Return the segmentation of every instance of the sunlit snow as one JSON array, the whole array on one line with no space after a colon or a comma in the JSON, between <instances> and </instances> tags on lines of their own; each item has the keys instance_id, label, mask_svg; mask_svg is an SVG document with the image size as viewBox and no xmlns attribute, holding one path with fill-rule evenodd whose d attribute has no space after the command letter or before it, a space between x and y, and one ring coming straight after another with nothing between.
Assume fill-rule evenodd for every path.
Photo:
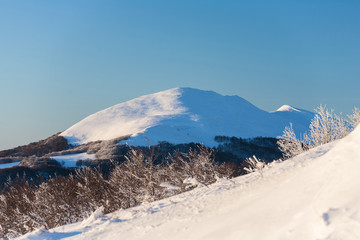
<instances>
[{"instance_id":1,"label":"sunlit snow","mask_svg":"<svg viewBox=\"0 0 360 240\"><path fill-rule=\"evenodd\" d=\"M301 111L288 105L284 105L282 106L278 109L276 110L279 111L295 111L299 112Z\"/></svg>"},{"instance_id":2,"label":"sunlit snow","mask_svg":"<svg viewBox=\"0 0 360 240\"><path fill-rule=\"evenodd\" d=\"M123 239L169 240L198 239L235 239L256 240L260 239L279 240L283 239L302 240L339 240L360 239L360 126L355 131L342 140L318 147L287 161L275 163L264 170L262 175L257 172L229 180L220 180L216 183L207 187L203 186L191 191L163 200L144 204L137 207L118 211L102 217L100 209L87 219L81 222L49 230L41 229L18 239L100 239L104 240Z\"/></svg>"},{"instance_id":3,"label":"sunlit snow","mask_svg":"<svg viewBox=\"0 0 360 240\"><path fill-rule=\"evenodd\" d=\"M243 137L243 138L260 136L269 137L281 136L284 129L292 121L295 132L298 134L306 131L314 114L304 110L298 110L290 112L267 112L258 108L239 96L223 96L214 92L188 88L176 88L140 97L114 106L91 115L60 134L67 138L70 143L79 144L100 140L108 140L121 137L132 136L128 140L121 142L133 145L151 145L156 144L160 141L165 141L175 144L194 142L199 142L209 146L216 146L217 144L214 139L216 135Z\"/></svg>"}]
</instances>

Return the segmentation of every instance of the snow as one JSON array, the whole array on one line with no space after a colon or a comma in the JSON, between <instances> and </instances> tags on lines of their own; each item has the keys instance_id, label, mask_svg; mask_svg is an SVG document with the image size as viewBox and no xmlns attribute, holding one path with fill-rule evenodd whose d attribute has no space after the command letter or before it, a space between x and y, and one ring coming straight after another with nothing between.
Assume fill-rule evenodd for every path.
<instances>
[{"instance_id":1,"label":"snow","mask_svg":"<svg viewBox=\"0 0 360 240\"><path fill-rule=\"evenodd\" d=\"M360 239L360 148L360 126L344 139L318 147L287 161L274 163L263 170L262 174L256 172L230 180L221 180L207 187L202 186L188 192L159 201L144 204L130 209L120 210L104 216L99 209L87 220L46 231L42 229L18 238L21 239L103 239L145 239L149 240L172 239L224 239L244 239L249 240L256 239L282 240L280 239L306 240L339 240Z\"/></svg>"},{"instance_id":2,"label":"snow","mask_svg":"<svg viewBox=\"0 0 360 240\"><path fill-rule=\"evenodd\" d=\"M95 160L96 158L95 154L79 153L81 154L73 154L58 156L52 156L51 159L53 159L59 162L62 166L67 167L77 167L76 165L77 161L82 160Z\"/></svg>"},{"instance_id":3,"label":"snow","mask_svg":"<svg viewBox=\"0 0 360 240\"><path fill-rule=\"evenodd\" d=\"M148 128L156 125L160 121L175 115L181 115L187 110L182 107L178 99L180 92L178 89L172 89L170 90L145 96L123 103L119 104L89 116L62 133L61 135L71 139L75 139L74 143L86 143L91 141L104 140L110 140L119 137L130 135L135 135L143 132Z\"/></svg>"},{"instance_id":4,"label":"snow","mask_svg":"<svg viewBox=\"0 0 360 240\"><path fill-rule=\"evenodd\" d=\"M275 111L282 111L280 112L285 111L291 111L289 112L295 111L299 112L301 111L297 109L288 105L284 105L282 106Z\"/></svg>"},{"instance_id":5,"label":"snow","mask_svg":"<svg viewBox=\"0 0 360 240\"><path fill-rule=\"evenodd\" d=\"M218 135L243 137L244 138L261 136L276 137L282 135L284 128L292 121L295 132L298 134L306 131L314 114L309 112L298 110L291 112L267 112L258 108L239 96L223 96L214 92L188 88L176 88L144 96L114 106L91 115L68 129L61 134L72 144L80 144L100 140L109 140L120 137L131 136L128 140L121 142L137 146L155 145L160 141L165 141L175 144L194 142L200 142L208 146L215 146L219 144L213 138Z\"/></svg>"},{"instance_id":6,"label":"snow","mask_svg":"<svg viewBox=\"0 0 360 240\"><path fill-rule=\"evenodd\" d=\"M17 162L14 162L10 163L0 164L0 169L9 168L10 167L17 166L20 162L21 161Z\"/></svg>"}]
</instances>

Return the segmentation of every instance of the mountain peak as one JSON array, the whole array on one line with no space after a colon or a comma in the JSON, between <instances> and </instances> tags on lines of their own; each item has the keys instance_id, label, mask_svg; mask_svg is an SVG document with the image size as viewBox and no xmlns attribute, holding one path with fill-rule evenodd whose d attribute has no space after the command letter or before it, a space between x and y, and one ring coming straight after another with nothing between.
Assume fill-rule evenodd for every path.
<instances>
[{"instance_id":1,"label":"mountain peak","mask_svg":"<svg viewBox=\"0 0 360 240\"><path fill-rule=\"evenodd\" d=\"M207 91L191 88L175 88L143 96L118 104L89 116L60 134L72 144L80 144L100 140L109 140L127 136L131 137L125 142L131 145L143 146L156 144L160 141L165 141L175 144L194 142L199 142L209 146L216 146L215 136L233 136L247 138L261 136L276 137L282 134L284 127L289 124L289 120L300 124L294 124L295 131L300 132L306 131L310 120L309 116L285 116L275 115L260 109L239 96L224 96L212 91Z\"/></svg>"},{"instance_id":2,"label":"mountain peak","mask_svg":"<svg viewBox=\"0 0 360 240\"><path fill-rule=\"evenodd\" d=\"M293 111L297 112L299 112L301 111L289 105L284 105L282 106L275 111L278 112L295 112Z\"/></svg>"}]
</instances>

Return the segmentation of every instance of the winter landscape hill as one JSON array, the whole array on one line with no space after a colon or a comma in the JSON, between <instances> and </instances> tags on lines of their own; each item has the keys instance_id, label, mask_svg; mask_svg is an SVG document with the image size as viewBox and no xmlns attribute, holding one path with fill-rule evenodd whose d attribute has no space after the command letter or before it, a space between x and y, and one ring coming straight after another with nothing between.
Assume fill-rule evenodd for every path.
<instances>
[{"instance_id":1,"label":"winter landscape hill","mask_svg":"<svg viewBox=\"0 0 360 240\"><path fill-rule=\"evenodd\" d=\"M188 88L176 88L152 94L143 96L111 107L91 115L69 128L61 134L72 144L82 144L99 140L107 140L129 136L130 138L122 143L138 146L152 145L162 141L166 141L175 144L194 142L202 143L208 146L214 146L218 144L214 141L214 136L233 136L245 138L262 136L267 137L276 137L281 136L285 126L292 122L296 133L304 133L308 128L310 121L315 115L311 112L293 108L286 105L273 112L267 112L258 108L239 96L223 96L214 92Z\"/></svg>"},{"instance_id":2,"label":"winter landscape hill","mask_svg":"<svg viewBox=\"0 0 360 240\"><path fill-rule=\"evenodd\" d=\"M270 161L281 157L275 138L282 135L284 128L292 123L295 133L299 135L307 131L314 113L285 105L272 112L268 112L260 109L239 96L223 96L215 92L189 88L175 88L168 90L143 96L111 107L93 114L87 117L61 133L37 142L0 152L0 179L7 179L8 171L1 171L12 166L17 166L34 168L45 167L59 163L62 167L77 167L82 160L88 160L94 163L98 160L123 159L119 154L125 155L127 151L119 146L142 146L155 145L166 142L172 144L172 151L189 149L192 143L201 143L209 147L216 147L219 153L217 158L220 162L225 160L238 163L255 154L265 160ZM19 174L18 169L11 170L13 176ZM253 137L266 137L260 140ZM112 148L107 141L112 141ZM170 151L167 146L163 151ZM254 138L247 141L246 138Z\"/></svg>"},{"instance_id":3,"label":"winter landscape hill","mask_svg":"<svg viewBox=\"0 0 360 240\"><path fill-rule=\"evenodd\" d=\"M222 96L213 92L187 88L177 88L141 97L116 105L87 117L67 130L39 142L0 152L2 161L10 161L1 171L9 179L2 182L0 212L0 237L26 239L182 239L360 239L360 189L358 185L360 166L360 127L354 128L360 121L359 111L355 108L351 127L341 121L330 122L336 118L325 114L323 120L336 124L325 134L333 134L335 139L341 139L320 146L297 142L303 153L286 161L276 160L280 158L273 150L280 151L276 138L291 121L297 134L307 131L314 113L284 105L274 112L266 112L237 96ZM264 161L248 174L251 164L246 154L264 154ZM291 148L296 141L281 140ZM149 144L159 144L155 146L134 148L128 145L145 146ZM333 130L344 130L345 135L337 135ZM199 141L213 148L191 143ZM34 178L28 176L29 170L34 171ZM22 158L19 166L12 162ZM268 138L251 138L257 136L268 136ZM242 136L248 140L229 136ZM180 146L182 153L175 148ZM320 137L326 136L316 133Z\"/></svg>"},{"instance_id":4,"label":"winter landscape hill","mask_svg":"<svg viewBox=\"0 0 360 240\"><path fill-rule=\"evenodd\" d=\"M49 138L12 149L0 151L0 187L9 176L21 175L26 172L27 177L32 178L37 174L49 176L66 173L70 170L61 168L77 167L81 166L83 160L92 165L106 163L102 160L114 160L123 161L130 146L143 146L163 144L160 148L163 153L171 153L177 151L186 151L195 147L192 143L202 143L209 147L215 147L217 152L217 162L234 162L238 165L247 158L255 154L259 157L267 161L280 158L282 154L279 150L275 138L281 135L285 127L292 123L296 134L302 134L307 130L314 113L285 105L272 112L268 112L260 109L239 96L223 96L215 92L189 88L176 88L143 96L111 107L93 114L66 130Z\"/></svg>"},{"instance_id":5,"label":"winter landscape hill","mask_svg":"<svg viewBox=\"0 0 360 240\"><path fill-rule=\"evenodd\" d=\"M343 139L316 148L283 162L274 163L263 170L229 180L221 180L207 187L200 186L191 191L159 201L143 204L137 207L118 211L103 217L100 209L87 219L81 222L49 230L40 229L18 239L87 239L145 239L149 240L170 239L243 239L250 240L267 239L276 240L280 239L339 240L360 239L360 149L360 130L358 126L353 132Z\"/></svg>"}]
</instances>

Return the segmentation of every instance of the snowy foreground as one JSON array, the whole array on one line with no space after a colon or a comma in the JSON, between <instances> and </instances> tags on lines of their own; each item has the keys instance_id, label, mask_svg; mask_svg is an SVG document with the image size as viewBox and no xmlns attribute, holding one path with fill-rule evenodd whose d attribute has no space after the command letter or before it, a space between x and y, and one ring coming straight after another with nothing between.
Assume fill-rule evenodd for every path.
<instances>
[{"instance_id":1,"label":"snowy foreground","mask_svg":"<svg viewBox=\"0 0 360 240\"><path fill-rule=\"evenodd\" d=\"M39 230L24 236L18 239L110 239L142 239L153 240L166 239L267 239L297 239L301 240L318 239L360 239L360 128L356 128L354 132L344 139L312 150L293 159L280 163L276 163L264 170L261 174L257 172L230 180L220 180L209 187L201 186L192 191L163 200L102 216L100 209L85 221L49 230Z\"/></svg>"}]
</instances>

